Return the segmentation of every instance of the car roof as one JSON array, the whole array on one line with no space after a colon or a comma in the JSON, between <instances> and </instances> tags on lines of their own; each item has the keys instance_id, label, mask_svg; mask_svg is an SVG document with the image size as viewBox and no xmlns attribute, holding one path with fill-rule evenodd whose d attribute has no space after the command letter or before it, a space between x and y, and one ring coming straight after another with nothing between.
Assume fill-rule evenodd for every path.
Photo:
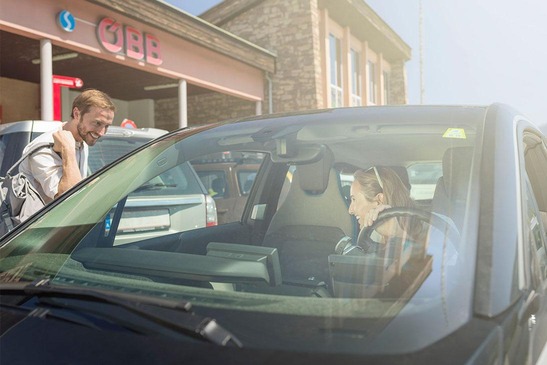
<instances>
[{"instance_id":1,"label":"car roof","mask_svg":"<svg viewBox=\"0 0 547 365\"><path fill-rule=\"evenodd\" d=\"M116 137L133 137L148 138L153 139L168 133L168 131L166 130L154 128L128 128L117 126L110 126L105 136Z\"/></svg>"},{"instance_id":2,"label":"car roof","mask_svg":"<svg viewBox=\"0 0 547 365\"><path fill-rule=\"evenodd\" d=\"M468 139L452 139L454 145L469 145L469 137L479 134L486 117L489 108L478 106L379 106L377 107L360 107L319 110L290 114L281 114L248 118L227 123L222 123L201 133L199 138L185 142L185 156L191 160L209 154L220 153L225 150L236 151L262 151L276 156L277 142L310 147L326 146L333 154L335 162L346 162L354 167L367 168L370 162L383 166L408 166L414 162L428 160L440 161L446 147L441 137L451 127L465 130ZM273 162L287 163L291 161L296 164L303 163L294 156L277 159ZM430 136L427 144L423 144L424 136ZM387 147L388 142L391 153L383 153ZM417 144L424 147L419 149L414 148ZM207 138L209 143L203 143L203 138Z\"/></svg>"},{"instance_id":3,"label":"car roof","mask_svg":"<svg viewBox=\"0 0 547 365\"><path fill-rule=\"evenodd\" d=\"M43 133L58 128L61 122L57 121L29 120L22 121L14 122L0 125L0 134L4 134L20 132L28 132ZM113 125L109 127L106 136L125 137L137 137L153 139L169 132L166 130L155 128L126 128Z\"/></svg>"},{"instance_id":4,"label":"car roof","mask_svg":"<svg viewBox=\"0 0 547 365\"><path fill-rule=\"evenodd\" d=\"M0 134L6 134L20 132L41 132L41 133L49 131L53 129L58 128L60 122L56 121L27 120L22 121L14 122L0 125Z\"/></svg>"}]
</instances>

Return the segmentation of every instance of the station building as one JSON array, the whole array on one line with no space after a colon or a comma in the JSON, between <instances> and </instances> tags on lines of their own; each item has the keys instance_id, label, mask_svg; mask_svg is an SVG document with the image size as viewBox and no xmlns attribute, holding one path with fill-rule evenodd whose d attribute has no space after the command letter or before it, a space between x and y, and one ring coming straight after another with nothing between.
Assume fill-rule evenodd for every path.
<instances>
[{"instance_id":1,"label":"station building","mask_svg":"<svg viewBox=\"0 0 547 365\"><path fill-rule=\"evenodd\" d=\"M352 0L226 0L197 17L160 0L20 0L2 2L0 16L0 122L5 123L28 119L65 120L69 119L71 102L75 94L86 88L96 88L106 92L114 99L118 108L114 124L119 124L125 119L134 121L138 127L153 127L173 130L177 128L266 113L290 112L343 106L401 104L407 103L405 64L411 57L410 47L364 2Z\"/></svg>"}]
</instances>

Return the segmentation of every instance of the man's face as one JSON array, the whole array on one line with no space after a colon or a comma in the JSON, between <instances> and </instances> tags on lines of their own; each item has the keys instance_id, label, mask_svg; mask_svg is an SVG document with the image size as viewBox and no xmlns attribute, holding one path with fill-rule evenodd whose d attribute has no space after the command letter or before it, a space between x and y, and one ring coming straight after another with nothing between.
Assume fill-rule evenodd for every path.
<instances>
[{"instance_id":1,"label":"man's face","mask_svg":"<svg viewBox=\"0 0 547 365\"><path fill-rule=\"evenodd\" d=\"M88 146L93 146L99 138L106 134L108 127L113 124L114 112L107 109L101 109L97 107L91 107L90 110L86 114L82 115L78 112L75 116L80 118L77 126L78 134L80 138L80 141L84 141Z\"/></svg>"}]
</instances>

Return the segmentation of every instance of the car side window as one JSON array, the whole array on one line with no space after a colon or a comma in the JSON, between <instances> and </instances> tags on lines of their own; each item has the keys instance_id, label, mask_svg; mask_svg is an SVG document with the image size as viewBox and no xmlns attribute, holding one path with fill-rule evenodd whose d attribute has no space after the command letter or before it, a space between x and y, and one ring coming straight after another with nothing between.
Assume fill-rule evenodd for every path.
<instances>
[{"instance_id":1,"label":"car side window","mask_svg":"<svg viewBox=\"0 0 547 365\"><path fill-rule=\"evenodd\" d=\"M238 186L241 194L244 195L248 195L250 192L252 188L256 175L256 170L241 170L237 172L237 176Z\"/></svg>"},{"instance_id":2,"label":"car side window","mask_svg":"<svg viewBox=\"0 0 547 365\"><path fill-rule=\"evenodd\" d=\"M292 165L288 167L288 169L280 194L277 205L277 209L279 209L283 204L291 187L293 175L296 169L296 166Z\"/></svg>"},{"instance_id":3,"label":"car side window","mask_svg":"<svg viewBox=\"0 0 547 365\"><path fill-rule=\"evenodd\" d=\"M522 146L524 167L520 172L524 174L523 201L523 219L524 217L523 227L525 230L525 239L528 238L525 243L530 253L531 261L530 271L535 284L538 285L547 279L547 244L545 219L547 214L547 182L545 178L545 173L547 170L547 150L545 142L539 135L529 131L525 131L523 135L523 142Z\"/></svg>"},{"instance_id":4,"label":"car side window","mask_svg":"<svg viewBox=\"0 0 547 365\"><path fill-rule=\"evenodd\" d=\"M109 240L114 246L143 240L149 238L206 227L209 222L207 207L210 203L197 176L188 162L182 163L150 179L131 192L128 196L115 204L104 219L104 239ZM212 219L216 224L216 213Z\"/></svg>"},{"instance_id":5,"label":"car side window","mask_svg":"<svg viewBox=\"0 0 547 365\"><path fill-rule=\"evenodd\" d=\"M21 156L23 152L24 147L29 143L29 134L24 132L18 132L14 133L6 134L0 137L1 142L0 143L1 148L0 157L0 176L4 176L6 173ZM8 154L3 152L8 151Z\"/></svg>"},{"instance_id":6,"label":"car side window","mask_svg":"<svg viewBox=\"0 0 547 365\"><path fill-rule=\"evenodd\" d=\"M524 242L531 256L530 265L531 263L530 271L534 282L536 286L547 279L547 254L546 243L543 239L541 217L536 207L536 203L530 186L526 183L525 194L525 202L526 210L524 213L525 218L524 229L527 231L525 237L528 237L528 242Z\"/></svg>"},{"instance_id":7,"label":"car side window","mask_svg":"<svg viewBox=\"0 0 547 365\"><path fill-rule=\"evenodd\" d=\"M422 163L416 163L409 166L408 169L409 180L411 187L411 197L416 200L432 200L437 182L443 174L442 169L442 162L438 162Z\"/></svg>"},{"instance_id":8,"label":"car side window","mask_svg":"<svg viewBox=\"0 0 547 365\"><path fill-rule=\"evenodd\" d=\"M340 172L339 175L342 193L349 207L350 203L351 205L350 191L352 183L354 179L354 177L353 173L345 172Z\"/></svg>"},{"instance_id":9,"label":"car side window","mask_svg":"<svg viewBox=\"0 0 547 365\"><path fill-rule=\"evenodd\" d=\"M228 193L228 187L226 174L224 171L214 170L208 170L204 171L196 171L202 183L205 187L208 193L215 199L227 197Z\"/></svg>"},{"instance_id":10,"label":"car side window","mask_svg":"<svg viewBox=\"0 0 547 365\"><path fill-rule=\"evenodd\" d=\"M6 145L4 141L4 136L0 136L0 166L1 166L4 159L5 153Z\"/></svg>"}]
</instances>

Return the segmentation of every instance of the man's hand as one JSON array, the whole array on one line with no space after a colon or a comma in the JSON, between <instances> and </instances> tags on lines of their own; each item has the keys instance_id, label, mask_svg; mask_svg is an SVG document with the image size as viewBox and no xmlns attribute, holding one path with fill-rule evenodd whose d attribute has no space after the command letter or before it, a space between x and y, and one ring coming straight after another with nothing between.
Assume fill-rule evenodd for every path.
<instances>
[{"instance_id":1,"label":"man's hand","mask_svg":"<svg viewBox=\"0 0 547 365\"><path fill-rule=\"evenodd\" d=\"M73 135L70 131L60 130L53 133L54 144L53 149L55 152L60 153L62 160L62 176L59 182L57 194L55 196L56 198L63 193L79 182L82 178L76 158L76 142Z\"/></svg>"},{"instance_id":2,"label":"man's hand","mask_svg":"<svg viewBox=\"0 0 547 365\"><path fill-rule=\"evenodd\" d=\"M59 153L63 156L70 152L74 154L76 143L73 134L69 131L64 130L60 130L53 133L54 144L53 149L54 151Z\"/></svg>"}]
</instances>

